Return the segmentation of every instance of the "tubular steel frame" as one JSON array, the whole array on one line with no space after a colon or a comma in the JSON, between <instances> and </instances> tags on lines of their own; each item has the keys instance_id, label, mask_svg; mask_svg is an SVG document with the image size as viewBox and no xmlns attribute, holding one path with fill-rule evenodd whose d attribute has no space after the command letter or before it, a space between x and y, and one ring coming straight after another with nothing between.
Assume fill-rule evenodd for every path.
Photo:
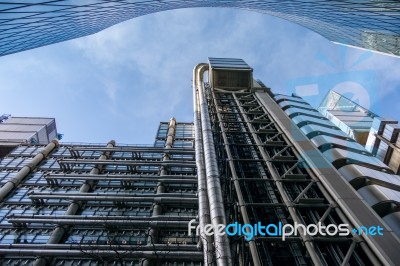
<instances>
[{"instance_id":1,"label":"tubular steel frame","mask_svg":"<svg viewBox=\"0 0 400 266\"><path fill-rule=\"evenodd\" d=\"M223 91L206 86L207 90L209 107L211 116L221 172L221 180L226 202L228 222L234 222L237 218L243 223L255 224L260 221L265 224L272 223L296 223L305 225L321 223L324 225L346 223L350 224L328 192L323 187L296 150L290 143L286 134L282 132L257 98L253 92L235 92ZM301 233L298 237L284 242L278 238L261 237L257 236L247 243L241 238L232 241L232 249L237 255L233 258L234 264L243 265L251 264L258 265L280 264L285 265L348 265L363 265L363 263L379 263L371 251L358 236L340 237L306 236Z\"/></svg>"}]
</instances>

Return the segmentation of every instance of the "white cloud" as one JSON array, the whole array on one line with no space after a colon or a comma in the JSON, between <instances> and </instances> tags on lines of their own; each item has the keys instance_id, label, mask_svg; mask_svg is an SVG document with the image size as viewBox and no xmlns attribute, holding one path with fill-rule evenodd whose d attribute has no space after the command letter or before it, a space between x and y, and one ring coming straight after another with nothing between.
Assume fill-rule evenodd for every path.
<instances>
[{"instance_id":1,"label":"white cloud","mask_svg":"<svg viewBox=\"0 0 400 266\"><path fill-rule=\"evenodd\" d=\"M193 67L198 63L206 61L208 56L242 58L254 68L255 77L259 78L276 92L292 93L285 90L286 81L297 77L321 75L344 70L351 65L332 68L314 57L319 51L336 64L340 58L340 48L318 35L286 21L253 12L224 9L197 8L162 12L137 18L114 26L94 35L63 43L4 57L0 63L0 91L4 93L5 88L12 88L16 91L27 93L29 97L21 96L16 93L9 91L0 98L1 111L8 113L20 112L29 115L33 113L47 113L56 117L67 141L77 141L100 142L115 138L118 142L133 143L151 143L159 121L166 120L175 115L178 120L192 121L192 92L191 83ZM361 69L371 68L376 69L380 86L386 92L393 93L400 76L399 60L389 61L382 57L374 56L354 68ZM17 97L21 98L17 106L2 103L8 98L10 103Z\"/></svg>"}]
</instances>

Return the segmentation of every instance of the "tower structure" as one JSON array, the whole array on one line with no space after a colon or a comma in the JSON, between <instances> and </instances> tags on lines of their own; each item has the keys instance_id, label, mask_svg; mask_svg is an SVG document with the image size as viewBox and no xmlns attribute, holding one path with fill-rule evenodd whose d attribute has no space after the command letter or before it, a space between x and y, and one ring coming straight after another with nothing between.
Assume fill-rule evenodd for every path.
<instances>
[{"instance_id":1,"label":"tower structure","mask_svg":"<svg viewBox=\"0 0 400 266\"><path fill-rule=\"evenodd\" d=\"M152 0L143 2L130 0L118 1L107 1L95 0L78 2L66 0L46 2L34 0L17 2L13 1L3 1L0 7L0 56L93 34L118 23L140 16L166 10L195 7L229 7L254 11L282 18L313 30L331 41L342 44L359 47L396 55L400 55L400 35L399 4L397 0L376 1L372 0L355 2L331 1L327 2L315 0L309 1L298 0L282 2L272 1L239 1L235 0L227 1L208 0L204 1L191 0L187 1L160 1Z\"/></svg>"},{"instance_id":2,"label":"tower structure","mask_svg":"<svg viewBox=\"0 0 400 266\"><path fill-rule=\"evenodd\" d=\"M302 233L291 237L290 241L259 234L247 242L243 236L226 239L214 238L218 264L253 265L321 265L396 264L399 242L399 194L398 179L388 167L370 154L316 110L299 97L273 94L270 89L252 78L252 69L239 59L209 58L209 64L199 64L194 71L195 118L194 118L196 142L203 145L205 170L203 177L206 181L211 223L223 220L221 213L225 212L226 223L257 224L295 224L307 227L313 224L331 225L348 224L356 233L345 236ZM357 233L360 227L383 226L384 236L373 237ZM210 80L205 84L202 79L204 71L209 71ZM216 183L215 179L219 179L221 185L208 185ZM207 222L202 220L200 216L199 225ZM225 249L228 241L231 249ZM196 164L200 170L202 163Z\"/></svg>"},{"instance_id":3,"label":"tower structure","mask_svg":"<svg viewBox=\"0 0 400 266\"><path fill-rule=\"evenodd\" d=\"M194 123L179 123L174 119L160 125L154 146L117 145L113 140L106 145L71 145L54 141L45 146L30 144L21 145L0 162L1 187L0 192L0 262L16 265L91 265L99 263L134 265L310 265L395 265L399 261L400 233L399 198L400 183L391 170L299 97L275 94L260 81L253 78L253 69L241 59L223 58L209 58L209 62L197 65L194 69L193 85ZM221 226L236 226L236 232L230 231L220 234L208 229ZM288 224L296 228L297 233L285 234ZM350 230L344 232L337 230L343 225ZM190 232L190 224L198 227L195 231Z\"/></svg>"}]
</instances>

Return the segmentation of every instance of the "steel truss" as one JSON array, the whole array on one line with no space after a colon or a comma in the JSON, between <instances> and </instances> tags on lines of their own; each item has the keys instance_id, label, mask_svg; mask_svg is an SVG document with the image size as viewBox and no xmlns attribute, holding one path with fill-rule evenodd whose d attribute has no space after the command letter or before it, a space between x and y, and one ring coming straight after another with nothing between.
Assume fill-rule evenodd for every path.
<instances>
[{"instance_id":1,"label":"steel truss","mask_svg":"<svg viewBox=\"0 0 400 266\"><path fill-rule=\"evenodd\" d=\"M305 225L321 223L326 226L332 224L350 223L318 180L293 146L287 136L280 129L253 92L232 92L213 89L206 85L210 115L214 132L214 140L218 156L221 181L227 214L228 223L236 222L254 224L260 222L264 225L271 224L291 224L295 223ZM243 236L231 238L231 243L234 265L348 265L363 265L378 261L358 236L320 235L311 236L303 234L303 230L299 229L300 234L285 241L278 237L256 236L250 241L246 241Z\"/></svg>"}]
</instances>

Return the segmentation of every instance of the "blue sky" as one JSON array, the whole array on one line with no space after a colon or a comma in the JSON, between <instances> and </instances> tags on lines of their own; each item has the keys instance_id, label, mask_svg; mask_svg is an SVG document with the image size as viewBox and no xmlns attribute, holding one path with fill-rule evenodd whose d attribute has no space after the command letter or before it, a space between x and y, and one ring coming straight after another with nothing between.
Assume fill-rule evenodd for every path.
<instances>
[{"instance_id":1,"label":"blue sky","mask_svg":"<svg viewBox=\"0 0 400 266\"><path fill-rule=\"evenodd\" d=\"M207 57L230 57L241 58L254 68L254 77L261 80L274 91L287 94L297 92L316 107L330 88L334 87L383 116L400 119L400 58L365 51L334 44L313 32L290 22L254 12L220 8L198 8L168 11L136 18L87 37L6 56L0 58L0 112L17 116L36 116L55 117L59 132L64 134L64 142L79 142L104 143L114 138L118 143L151 144L160 121L166 121L173 116L179 121L192 122L192 69L198 63L207 61Z\"/></svg>"}]
</instances>

